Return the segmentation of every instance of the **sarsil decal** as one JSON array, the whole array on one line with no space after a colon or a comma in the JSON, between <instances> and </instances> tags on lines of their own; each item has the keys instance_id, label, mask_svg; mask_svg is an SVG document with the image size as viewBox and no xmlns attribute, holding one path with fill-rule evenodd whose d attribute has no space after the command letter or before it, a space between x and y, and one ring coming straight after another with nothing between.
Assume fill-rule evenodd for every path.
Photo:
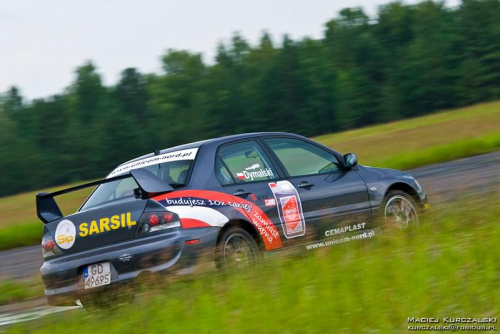
<instances>
[{"instance_id":1,"label":"sarsil decal","mask_svg":"<svg viewBox=\"0 0 500 334\"><path fill-rule=\"evenodd\" d=\"M122 228L134 226L137 224L136 221L131 220L131 213L127 212L119 215L114 215L110 217L104 217L97 220L93 220L89 223L83 221L79 226L79 236L84 237L105 232L112 230L116 230Z\"/></svg>"},{"instance_id":2,"label":"sarsil decal","mask_svg":"<svg viewBox=\"0 0 500 334\"><path fill-rule=\"evenodd\" d=\"M214 226L222 226L230 220L221 212L225 208L232 208L236 210L245 218L253 224L259 233L267 251L282 247L282 242L278 231L272 222L262 210L254 203L226 193L203 190L185 190L161 195L152 198L168 208L168 210L178 214L183 228L194 228Z\"/></svg>"}]
</instances>

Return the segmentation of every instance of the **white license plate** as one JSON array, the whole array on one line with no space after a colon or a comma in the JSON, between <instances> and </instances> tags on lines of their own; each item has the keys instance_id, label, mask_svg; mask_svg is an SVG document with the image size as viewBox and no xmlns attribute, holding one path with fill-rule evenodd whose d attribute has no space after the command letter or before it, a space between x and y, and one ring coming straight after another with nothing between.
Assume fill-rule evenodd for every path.
<instances>
[{"instance_id":1,"label":"white license plate","mask_svg":"<svg viewBox=\"0 0 500 334\"><path fill-rule=\"evenodd\" d=\"M97 287L107 285L111 283L111 279L110 262L104 262L87 266L84 270L85 282L85 289L88 289Z\"/></svg>"}]
</instances>

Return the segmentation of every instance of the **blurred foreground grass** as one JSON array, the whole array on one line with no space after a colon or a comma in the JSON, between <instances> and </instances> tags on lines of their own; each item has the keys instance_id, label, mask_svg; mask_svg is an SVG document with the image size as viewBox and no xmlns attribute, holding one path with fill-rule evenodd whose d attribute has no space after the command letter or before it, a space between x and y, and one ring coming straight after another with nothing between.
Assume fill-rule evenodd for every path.
<instances>
[{"instance_id":1,"label":"blurred foreground grass","mask_svg":"<svg viewBox=\"0 0 500 334\"><path fill-rule=\"evenodd\" d=\"M0 282L0 305L10 304L31 299L44 298L44 289L43 282L40 275L36 275L38 276L28 279L24 280L6 280Z\"/></svg>"},{"instance_id":2,"label":"blurred foreground grass","mask_svg":"<svg viewBox=\"0 0 500 334\"><path fill-rule=\"evenodd\" d=\"M389 168L406 169L494 151L500 149L500 100L459 109L446 111L422 117L394 122L340 133L321 136L314 139L343 153L352 152L357 153L360 164ZM3 214L0 218L0 250L23 246L38 244L41 239L42 223L37 219L35 205L35 194L41 191L0 198L0 210ZM65 214L73 213L83 202L92 189L87 189L59 197L57 201ZM67 185L47 190L66 189Z\"/></svg>"},{"instance_id":3,"label":"blurred foreground grass","mask_svg":"<svg viewBox=\"0 0 500 334\"><path fill-rule=\"evenodd\" d=\"M15 333L103 332L110 333L177 333L181 332L270 333L401 333L407 331L407 317L500 317L500 192L487 197L470 197L457 202L432 208L422 220L421 228L414 234L401 233L381 234L372 239L352 242L307 252L302 256L275 255L268 258L256 267L237 273L210 272L199 276L173 281L155 280L148 285L149 290L132 305L110 313L103 309L101 316L91 316L82 310L47 317L34 322L19 324L9 329Z\"/></svg>"}]
</instances>

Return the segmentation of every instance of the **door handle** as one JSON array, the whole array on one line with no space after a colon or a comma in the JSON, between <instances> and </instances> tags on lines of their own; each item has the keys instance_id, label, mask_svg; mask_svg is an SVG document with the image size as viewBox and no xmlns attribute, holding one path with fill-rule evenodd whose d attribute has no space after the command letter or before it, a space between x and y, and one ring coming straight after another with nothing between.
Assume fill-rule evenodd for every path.
<instances>
[{"instance_id":1,"label":"door handle","mask_svg":"<svg viewBox=\"0 0 500 334\"><path fill-rule=\"evenodd\" d=\"M247 191L243 189L237 189L239 190L235 190L237 191L233 193L233 195L242 197L251 194L251 192L249 191Z\"/></svg>"},{"instance_id":2,"label":"door handle","mask_svg":"<svg viewBox=\"0 0 500 334\"><path fill-rule=\"evenodd\" d=\"M307 181L303 181L297 186L300 188L306 188L306 189L311 187L315 185L314 184Z\"/></svg>"}]
</instances>

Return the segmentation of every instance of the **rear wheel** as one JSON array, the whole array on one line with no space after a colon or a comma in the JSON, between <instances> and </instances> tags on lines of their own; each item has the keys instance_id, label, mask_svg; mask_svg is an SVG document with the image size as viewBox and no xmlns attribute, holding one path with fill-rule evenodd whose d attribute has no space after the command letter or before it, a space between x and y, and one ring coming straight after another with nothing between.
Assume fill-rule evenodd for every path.
<instances>
[{"instance_id":1,"label":"rear wheel","mask_svg":"<svg viewBox=\"0 0 500 334\"><path fill-rule=\"evenodd\" d=\"M407 229L413 231L419 226L419 219L417 205L411 195L410 195L405 192L397 190L393 190L387 194L383 204L383 217L386 227L393 229Z\"/></svg>"},{"instance_id":2,"label":"rear wheel","mask_svg":"<svg viewBox=\"0 0 500 334\"><path fill-rule=\"evenodd\" d=\"M224 232L217 247L217 267L221 269L236 269L248 266L256 263L259 255L259 249L253 237L245 230L239 227L233 227Z\"/></svg>"}]
</instances>

